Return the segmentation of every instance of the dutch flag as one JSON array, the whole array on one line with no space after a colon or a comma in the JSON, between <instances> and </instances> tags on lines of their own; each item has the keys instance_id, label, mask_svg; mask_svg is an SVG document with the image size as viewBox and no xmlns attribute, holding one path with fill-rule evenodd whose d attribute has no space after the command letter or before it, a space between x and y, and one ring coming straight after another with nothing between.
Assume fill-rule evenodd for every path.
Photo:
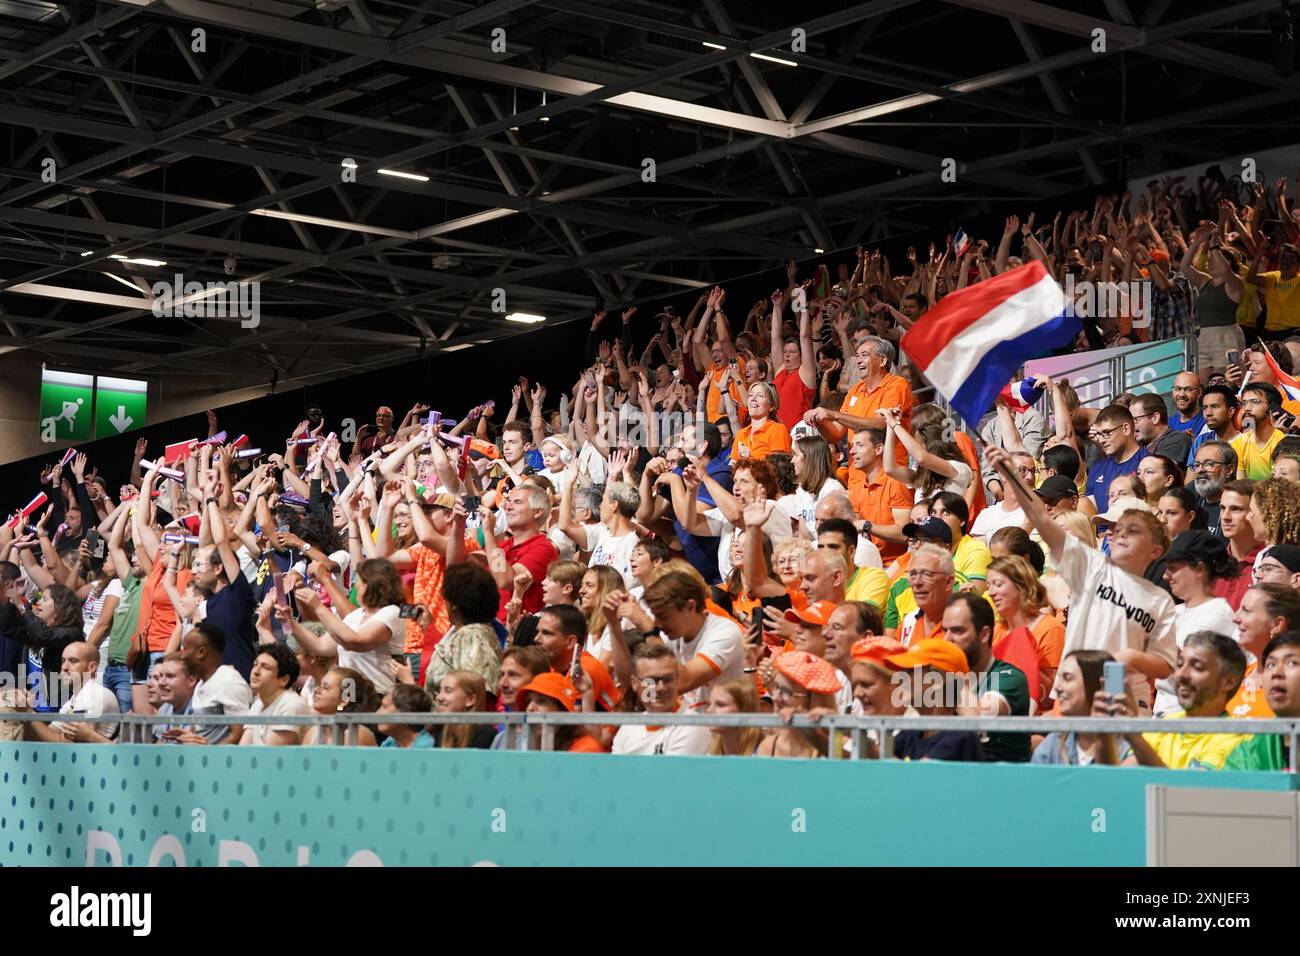
<instances>
[{"instance_id":1,"label":"dutch flag","mask_svg":"<svg viewBox=\"0 0 1300 956\"><path fill-rule=\"evenodd\" d=\"M1080 321L1067 307L1065 293L1040 262L1036 260L988 280L947 295L910 328L900 343L903 352L972 428L993 405L996 397L1023 363L1071 343L1081 330Z\"/></svg>"},{"instance_id":2,"label":"dutch flag","mask_svg":"<svg viewBox=\"0 0 1300 956\"><path fill-rule=\"evenodd\" d=\"M1279 389L1285 400L1284 404L1288 404L1300 402L1300 379L1288 374L1283 371L1267 348L1260 346L1256 349L1262 353L1266 362L1269 366Z\"/></svg>"}]
</instances>

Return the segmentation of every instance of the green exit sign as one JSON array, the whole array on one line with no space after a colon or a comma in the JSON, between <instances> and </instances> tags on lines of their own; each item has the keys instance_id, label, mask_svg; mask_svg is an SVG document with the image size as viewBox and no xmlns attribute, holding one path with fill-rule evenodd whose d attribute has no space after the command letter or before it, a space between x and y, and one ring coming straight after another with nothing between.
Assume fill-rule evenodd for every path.
<instances>
[{"instance_id":1,"label":"green exit sign","mask_svg":"<svg viewBox=\"0 0 1300 956\"><path fill-rule=\"evenodd\" d=\"M98 376L96 386L96 437L101 438L120 434L143 427L146 423L147 401L147 381L102 376Z\"/></svg>"},{"instance_id":2,"label":"green exit sign","mask_svg":"<svg viewBox=\"0 0 1300 956\"><path fill-rule=\"evenodd\" d=\"M81 441L89 439L92 433L93 376L89 374L43 369L41 386L39 414L42 440L46 442Z\"/></svg>"}]
</instances>

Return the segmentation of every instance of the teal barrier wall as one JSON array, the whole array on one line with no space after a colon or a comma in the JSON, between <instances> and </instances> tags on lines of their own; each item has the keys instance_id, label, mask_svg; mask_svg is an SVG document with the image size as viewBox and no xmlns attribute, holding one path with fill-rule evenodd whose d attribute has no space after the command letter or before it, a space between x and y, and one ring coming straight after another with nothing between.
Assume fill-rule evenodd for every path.
<instances>
[{"instance_id":1,"label":"teal barrier wall","mask_svg":"<svg viewBox=\"0 0 1300 956\"><path fill-rule=\"evenodd\" d=\"M1142 865L1145 860L1145 787L1152 783L1240 788L1243 802L1256 790L1290 790L1289 775L888 762L810 762L747 758L677 758L468 751L394 751L373 749L51 745L22 743L0 745L0 863L7 865L85 865L125 865L400 865L1025 865Z\"/></svg>"}]
</instances>

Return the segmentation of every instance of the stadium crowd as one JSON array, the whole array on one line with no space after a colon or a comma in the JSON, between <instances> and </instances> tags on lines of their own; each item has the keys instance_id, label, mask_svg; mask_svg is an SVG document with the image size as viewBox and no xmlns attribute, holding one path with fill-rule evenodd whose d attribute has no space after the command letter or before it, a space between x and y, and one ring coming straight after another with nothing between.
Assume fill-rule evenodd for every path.
<instances>
[{"instance_id":1,"label":"stadium crowd","mask_svg":"<svg viewBox=\"0 0 1300 956\"><path fill-rule=\"evenodd\" d=\"M604 725L600 715L616 711L798 714L1156 716L1170 720L1170 732L1123 735L897 732L891 746L897 758L1282 770L1290 759L1285 738L1251 732L1251 718L1300 717L1300 446L1291 374L1300 366L1300 221L1281 178L1270 187L1226 179L1215 167L1194 182L1156 180L1142 196L1099 196L1091 209L1061 210L1049 224L1010 216L996 242L953 236L897 264L875 249L802 277L791 262L785 288L729 314L724 289L706 290L686 316L666 307L650 323L596 313L578 381L548 386L521 376L508 401L471 408L456 423L421 403L398 416L382 404L355 436L341 434L343 411L308 407L303 420L250 437L226 435L210 412L207 438L154 450L139 440L133 461L93 461L82 452L46 468L41 489L5 489L12 508L40 492L0 530L0 673L19 676L0 691L0 735L45 741L114 742L116 727L77 716L131 711L175 718L152 729L158 745L332 745L330 733L310 725L202 726L187 715L377 714L347 734L346 746L495 748L505 744L496 725L385 723L384 714L528 710L590 713L590 724L557 728L552 746L576 752L845 757L847 741L822 729ZM900 338L945 296L1038 259L1078 307L1078 352L1193 335L1197 357L1164 395L1142 390L1091 408L1064 377L1012 381L982 422L958 422L898 348ZM1240 717L1241 733L1177 733L1182 717ZM4 712L48 712L48 722L3 722ZM1101 286L1118 290L1114 308L1098 307Z\"/></svg>"}]
</instances>

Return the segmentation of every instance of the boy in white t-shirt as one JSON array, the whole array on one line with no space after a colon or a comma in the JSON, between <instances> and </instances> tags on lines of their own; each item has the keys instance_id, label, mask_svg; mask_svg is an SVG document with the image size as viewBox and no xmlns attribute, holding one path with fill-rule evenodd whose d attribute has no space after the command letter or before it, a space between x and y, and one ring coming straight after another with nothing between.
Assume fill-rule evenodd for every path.
<instances>
[{"instance_id":1,"label":"boy in white t-shirt","mask_svg":"<svg viewBox=\"0 0 1300 956\"><path fill-rule=\"evenodd\" d=\"M677 688L681 666L672 650L664 645L642 643L633 657L634 676L633 683L646 712L652 714L676 713L682 710ZM615 754L666 755L701 755L709 753L712 743L712 732L708 727L647 725L623 725L614 736L611 750Z\"/></svg>"},{"instance_id":2,"label":"boy in white t-shirt","mask_svg":"<svg viewBox=\"0 0 1300 956\"><path fill-rule=\"evenodd\" d=\"M261 645L251 670L249 684L255 698L248 715L307 716L312 710L293 689L300 672L300 666L295 654L285 643ZM267 745L299 745L307 727L299 724L272 725L246 724L238 743L242 746Z\"/></svg>"},{"instance_id":3,"label":"boy in white t-shirt","mask_svg":"<svg viewBox=\"0 0 1300 956\"><path fill-rule=\"evenodd\" d=\"M700 579L685 572L675 571L665 575L645 589L645 598L664 642L673 651L681 665L677 688L684 708L690 710L702 709L707 703L707 685L716 680L729 680L742 678L745 659L742 631L733 620L707 610L707 588Z\"/></svg>"},{"instance_id":4,"label":"boy in white t-shirt","mask_svg":"<svg viewBox=\"0 0 1300 956\"><path fill-rule=\"evenodd\" d=\"M1080 649L1106 650L1126 666L1130 695L1137 700L1140 712L1151 713L1152 683L1171 674L1176 659L1175 606L1170 595L1142 577L1150 565L1164 556L1170 544L1167 532L1148 504L1135 498L1120 498L1104 517L1112 524L1109 556L1088 547L1056 523L1041 500L1025 488L1005 451L990 446L986 451L987 462L1020 490L1020 499L1030 522L1050 549L1055 568L1072 592L1063 656Z\"/></svg>"}]
</instances>

